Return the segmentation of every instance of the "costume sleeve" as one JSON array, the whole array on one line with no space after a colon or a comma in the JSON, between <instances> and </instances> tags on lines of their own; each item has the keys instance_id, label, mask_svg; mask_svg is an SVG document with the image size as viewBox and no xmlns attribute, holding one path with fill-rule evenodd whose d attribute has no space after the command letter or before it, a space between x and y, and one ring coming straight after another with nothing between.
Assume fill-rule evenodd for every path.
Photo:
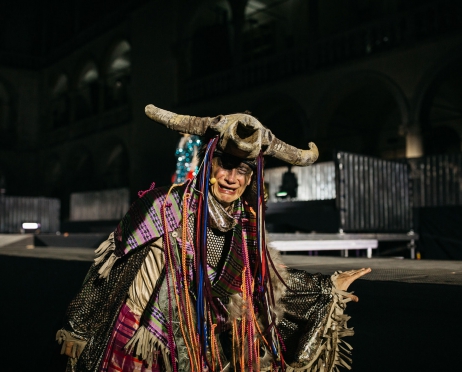
<instances>
[{"instance_id":1,"label":"costume sleeve","mask_svg":"<svg viewBox=\"0 0 462 372\"><path fill-rule=\"evenodd\" d=\"M347 293L336 289L333 283L337 274L330 276L319 274L310 274L301 270L287 269L286 280L288 287L279 302L284 306L284 314L278 325L278 329L282 337L285 347L284 359L288 365L285 371L335 371L340 365L349 368L351 361L349 357L351 346L340 338L352 335L354 330L346 328L349 317L343 314L346 304L350 299L346 297Z\"/></svg>"}]
</instances>

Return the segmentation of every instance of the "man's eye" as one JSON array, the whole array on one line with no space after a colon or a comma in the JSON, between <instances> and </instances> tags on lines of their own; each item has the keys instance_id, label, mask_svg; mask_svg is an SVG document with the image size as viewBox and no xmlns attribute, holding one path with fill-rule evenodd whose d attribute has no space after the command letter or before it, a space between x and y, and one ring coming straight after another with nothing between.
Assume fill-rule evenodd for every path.
<instances>
[{"instance_id":1,"label":"man's eye","mask_svg":"<svg viewBox=\"0 0 462 372\"><path fill-rule=\"evenodd\" d=\"M240 167L237 169L240 174L245 175L248 173L248 169L241 167Z\"/></svg>"}]
</instances>

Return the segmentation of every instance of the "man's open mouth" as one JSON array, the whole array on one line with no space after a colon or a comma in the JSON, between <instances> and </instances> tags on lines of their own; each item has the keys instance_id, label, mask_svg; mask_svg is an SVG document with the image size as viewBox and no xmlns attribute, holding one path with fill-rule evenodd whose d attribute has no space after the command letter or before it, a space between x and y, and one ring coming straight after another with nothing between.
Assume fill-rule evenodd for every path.
<instances>
[{"instance_id":1,"label":"man's open mouth","mask_svg":"<svg viewBox=\"0 0 462 372\"><path fill-rule=\"evenodd\" d=\"M223 193L232 194L234 194L236 191L236 189L234 189L220 185L219 186L219 191Z\"/></svg>"}]
</instances>

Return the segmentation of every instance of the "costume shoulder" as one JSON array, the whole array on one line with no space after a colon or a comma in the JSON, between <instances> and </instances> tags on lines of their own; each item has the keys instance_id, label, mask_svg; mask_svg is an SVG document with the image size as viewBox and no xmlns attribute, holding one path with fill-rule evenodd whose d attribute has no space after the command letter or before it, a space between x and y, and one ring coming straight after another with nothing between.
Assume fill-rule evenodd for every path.
<instances>
[{"instance_id":1,"label":"costume shoulder","mask_svg":"<svg viewBox=\"0 0 462 372\"><path fill-rule=\"evenodd\" d=\"M150 243L165 234L165 230L168 232L175 230L180 224L182 216L183 206L183 196L191 187L189 183L179 185L169 186L156 188L147 192L133 203L129 210L118 225L114 233L115 247L115 255L119 257L123 256L132 250ZM194 203L188 202L188 209L194 208Z\"/></svg>"}]
</instances>

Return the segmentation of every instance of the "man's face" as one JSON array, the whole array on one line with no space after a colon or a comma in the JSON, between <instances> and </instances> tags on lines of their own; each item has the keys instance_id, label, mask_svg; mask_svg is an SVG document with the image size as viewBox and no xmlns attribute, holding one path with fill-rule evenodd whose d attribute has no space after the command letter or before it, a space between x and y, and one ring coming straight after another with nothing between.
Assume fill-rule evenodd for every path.
<instances>
[{"instance_id":1,"label":"man's face","mask_svg":"<svg viewBox=\"0 0 462 372\"><path fill-rule=\"evenodd\" d=\"M224 208L228 207L242 195L248 185L250 184L252 175L252 169L238 158L223 154L224 155L214 157L212 161L212 166L211 177L216 178L217 182L209 187L211 192Z\"/></svg>"}]
</instances>

